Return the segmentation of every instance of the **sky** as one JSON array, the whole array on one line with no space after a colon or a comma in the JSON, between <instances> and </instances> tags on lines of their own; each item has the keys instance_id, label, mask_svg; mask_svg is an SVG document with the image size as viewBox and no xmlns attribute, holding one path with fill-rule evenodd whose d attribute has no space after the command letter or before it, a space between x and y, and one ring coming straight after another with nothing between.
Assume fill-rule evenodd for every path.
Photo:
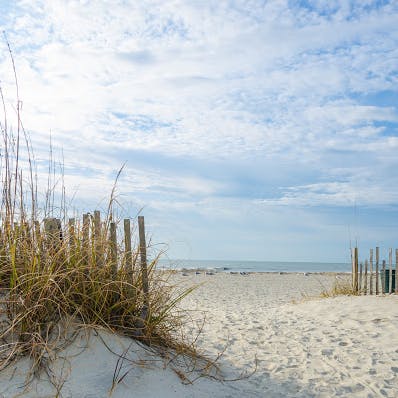
<instances>
[{"instance_id":1,"label":"sky","mask_svg":"<svg viewBox=\"0 0 398 398\"><path fill-rule=\"evenodd\" d=\"M23 123L31 138L40 175L46 174L50 137L55 158L62 159L69 207L79 212L105 209L118 170L125 164L117 186L120 217L135 217L141 210L154 247L165 251L168 258L237 260L349 262L350 246L357 242L362 252L379 245L383 254L391 247L398 247L398 1L349 1L172 0L112 1L23 0L17 1L0 0L0 28L5 34L12 50L17 73ZM0 39L0 82L4 95L10 124L15 112L16 88L5 36Z\"/></svg>"}]
</instances>

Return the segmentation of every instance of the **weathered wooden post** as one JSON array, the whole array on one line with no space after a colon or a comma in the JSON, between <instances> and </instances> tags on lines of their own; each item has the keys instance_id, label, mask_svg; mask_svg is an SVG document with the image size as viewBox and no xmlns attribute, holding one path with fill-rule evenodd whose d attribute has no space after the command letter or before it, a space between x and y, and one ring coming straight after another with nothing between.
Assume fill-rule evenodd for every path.
<instances>
[{"instance_id":1,"label":"weathered wooden post","mask_svg":"<svg viewBox=\"0 0 398 398\"><path fill-rule=\"evenodd\" d=\"M371 295L373 295L373 249L370 249L369 269L370 275L369 293Z\"/></svg>"},{"instance_id":2,"label":"weathered wooden post","mask_svg":"<svg viewBox=\"0 0 398 398\"><path fill-rule=\"evenodd\" d=\"M125 248L124 269L128 276L128 279L129 283L132 283L133 276L132 261L132 253L131 232L130 219L124 219L124 244Z\"/></svg>"},{"instance_id":3,"label":"weathered wooden post","mask_svg":"<svg viewBox=\"0 0 398 398\"><path fill-rule=\"evenodd\" d=\"M368 293L368 266L369 264L367 258L365 261L365 274L364 291L365 295L369 294Z\"/></svg>"},{"instance_id":4,"label":"weathered wooden post","mask_svg":"<svg viewBox=\"0 0 398 398\"><path fill-rule=\"evenodd\" d=\"M62 242L62 236L61 223L59 219L53 218L48 218L44 219L44 228L48 245L54 250L55 250L59 249Z\"/></svg>"},{"instance_id":5,"label":"weathered wooden post","mask_svg":"<svg viewBox=\"0 0 398 398\"><path fill-rule=\"evenodd\" d=\"M60 267L65 265L65 259L62 258L64 253L61 252L62 242L63 237L61 227L61 220L54 218L44 218L45 244L46 250L49 255L50 260L49 265L52 269L57 269Z\"/></svg>"},{"instance_id":6,"label":"weathered wooden post","mask_svg":"<svg viewBox=\"0 0 398 398\"><path fill-rule=\"evenodd\" d=\"M398 294L398 249L396 249L395 252L396 261L395 278L395 294Z\"/></svg>"},{"instance_id":7,"label":"weathered wooden post","mask_svg":"<svg viewBox=\"0 0 398 398\"><path fill-rule=\"evenodd\" d=\"M138 216L139 238L139 244L141 261L141 265L142 285L144 297L144 304L142 313L142 317L145 321L147 319L149 311L149 299L148 295L149 289L148 277L147 262L146 246L145 229L144 216Z\"/></svg>"},{"instance_id":8,"label":"weathered wooden post","mask_svg":"<svg viewBox=\"0 0 398 398\"><path fill-rule=\"evenodd\" d=\"M376 295L380 294L379 293L379 247L376 247L376 280Z\"/></svg>"},{"instance_id":9,"label":"weathered wooden post","mask_svg":"<svg viewBox=\"0 0 398 398\"><path fill-rule=\"evenodd\" d=\"M354 291L357 292L358 292L358 249L356 246L354 249L354 286Z\"/></svg>"},{"instance_id":10,"label":"weathered wooden post","mask_svg":"<svg viewBox=\"0 0 398 398\"><path fill-rule=\"evenodd\" d=\"M385 288L385 274L386 266L386 262L384 259L382 262L382 277L381 275L382 294L384 294L386 293Z\"/></svg>"},{"instance_id":11,"label":"weathered wooden post","mask_svg":"<svg viewBox=\"0 0 398 398\"><path fill-rule=\"evenodd\" d=\"M352 274L351 273L352 278L352 282L351 284L353 289L354 289L355 281L355 250L353 247L351 250L351 258Z\"/></svg>"},{"instance_id":12,"label":"weathered wooden post","mask_svg":"<svg viewBox=\"0 0 398 398\"><path fill-rule=\"evenodd\" d=\"M388 293L391 294L392 292L392 250L390 247L389 252L389 278Z\"/></svg>"},{"instance_id":13,"label":"weathered wooden post","mask_svg":"<svg viewBox=\"0 0 398 398\"><path fill-rule=\"evenodd\" d=\"M362 284L363 278L363 265L361 262L359 265L359 272L358 289L359 293L361 294L363 290L363 282Z\"/></svg>"}]
</instances>

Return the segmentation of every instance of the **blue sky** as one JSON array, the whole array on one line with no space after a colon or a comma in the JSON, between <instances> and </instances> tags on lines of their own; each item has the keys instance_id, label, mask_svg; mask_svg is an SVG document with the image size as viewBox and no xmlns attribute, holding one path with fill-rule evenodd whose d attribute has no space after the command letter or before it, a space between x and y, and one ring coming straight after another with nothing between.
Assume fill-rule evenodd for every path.
<instances>
[{"instance_id":1,"label":"blue sky","mask_svg":"<svg viewBox=\"0 0 398 398\"><path fill-rule=\"evenodd\" d=\"M364 250L379 244L383 251L398 245L398 3L394 1L141 1L0 1L0 29L5 31L12 47L18 73L24 125L31 134L40 173L45 176L50 131L56 154L65 161L65 181L72 208L86 211L104 207L118 169L127 162L118 186L118 195L123 207L120 216L135 216L142 207L154 243L163 243L170 258L323 261L347 261L351 241L357 240ZM10 110L15 103L15 87L6 43L0 42L0 81Z\"/></svg>"}]
</instances>

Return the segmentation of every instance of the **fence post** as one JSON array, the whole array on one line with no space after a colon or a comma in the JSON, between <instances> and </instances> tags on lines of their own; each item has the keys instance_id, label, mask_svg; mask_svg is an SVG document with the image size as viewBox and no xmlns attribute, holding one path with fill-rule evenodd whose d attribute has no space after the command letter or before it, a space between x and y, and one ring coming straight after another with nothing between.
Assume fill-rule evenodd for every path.
<instances>
[{"instance_id":1,"label":"fence post","mask_svg":"<svg viewBox=\"0 0 398 398\"><path fill-rule=\"evenodd\" d=\"M390 247L389 252L389 280L388 293L391 294L392 292L392 250Z\"/></svg>"},{"instance_id":2,"label":"fence post","mask_svg":"<svg viewBox=\"0 0 398 398\"><path fill-rule=\"evenodd\" d=\"M354 252L354 266L355 270L354 287L354 291L357 292L358 292L358 249L359 248L355 247Z\"/></svg>"},{"instance_id":3,"label":"fence post","mask_svg":"<svg viewBox=\"0 0 398 398\"><path fill-rule=\"evenodd\" d=\"M360 294L361 294L363 290L362 282L363 280L363 265L364 264L360 263L359 268L359 273L358 290Z\"/></svg>"},{"instance_id":4,"label":"fence post","mask_svg":"<svg viewBox=\"0 0 398 398\"><path fill-rule=\"evenodd\" d=\"M351 250L351 258L352 274L351 273L352 279L352 287L354 290L355 280L355 250L353 247Z\"/></svg>"},{"instance_id":5,"label":"fence post","mask_svg":"<svg viewBox=\"0 0 398 398\"><path fill-rule=\"evenodd\" d=\"M149 308L148 295L149 290L148 279L147 261L146 248L145 229L144 216L138 216L139 238L139 244L141 260L141 265L142 285L144 296L144 304L142 312L142 318L146 320L148 315Z\"/></svg>"},{"instance_id":6,"label":"fence post","mask_svg":"<svg viewBox=\"0 0 398 398\"><path fill-rule=\"evenodd\" d=\"M379 293L379 247L376 247L376 295L380 294Z\"/></svg>"},{"instance_id":7,"label":"fence post","mask_svg":"<svg viewBox=\"0 0 398 398\"><path fill-rule=\"evenodd\" d=\"M370 249L369 269L370 275L369 292L370 295L374 294L373 293L373 249Z\"/></svg>"},{"instance_id":8,"label":"fence post","mask_svg":"<svg viewBox=\"0 0 398 398\"><path fill-rule=\"evenodd\" d=\"M46 236L48 240L48 244L50 245L53 250L55 250L59 249L62 241L62 237L61 224L60 220L59 220L55 218L48 218L44 219L44 228Z\"/></svg>"},{"instance_id":9,"label":"fence post","mask_svg":"<svg viewBox=\"0 0 398 398\"><path fill-rule=\"evenodd\" d=\"M398 294L398 249L396 249L395 252L396 261L395 278L395 294Z\"/></svg>"},{"instance_id":10,"label":"fence post","mask_svg":"<svg viewBox=\"0 0 398 398\"><path fill-rule=\"evenodd\" d=\"M365 278L364 283L364 294L367 295L368 285L368 261L366 258L365 263L364 280Z\"/></svg>"},{"instance_id":11,"label":"fence post","mask_svg":"<svg viewBox=\"0 0 398 398\"><path fill-rule=\"evenodd\" d=\"M383 260L382 265L382 270L381 283L382 287L381 285L382 294L383 294L387 293L385 291L385 274L386 266L386 262L387 261Z\"/></svg>"},{"instance_id":12,"label":"fence post","mask_svg":"<svg viewBox=\"0 0 398 398\"><path fill-rule=\"evenodd\" d=\"M125 250L124 269L128 276L129 283L132 283L133 276L132 263L132 253L131 232L130 219L124 219L124 242Z\"/></svg>"},{"instance_id":13,"label":"fence post","mask_svg":"<svg viewBox=\"0 0 398 398\"><path fill-rule=\"evenodd\" d=\"M352 248L351 258L352 264L352 287L355 292L357 292L358 288L358 278L357 271L358 273L357 262L357 248L355 247L356 248Z\"/></svg>"}]
</instances>

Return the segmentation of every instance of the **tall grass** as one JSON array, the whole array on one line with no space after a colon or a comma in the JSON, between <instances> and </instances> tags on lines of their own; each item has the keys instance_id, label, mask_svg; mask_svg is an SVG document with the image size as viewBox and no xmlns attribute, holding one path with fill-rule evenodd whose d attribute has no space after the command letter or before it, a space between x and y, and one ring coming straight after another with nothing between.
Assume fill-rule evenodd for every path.
<instances>
[{"instance_id":1,"label":"tall grass","mask_svg":"<svg viewBox=\"0 0 398 398\"><path fill-rule=\"evenodd\" d=\"M62 194L59 205L55 203L54 186L50 181L54 170L51 158L49 166L49 181L42 204L38 199L38 192L43 187L38 187L33 150L21 120L18 86L12 54L10 50L17 91L16 126L12 129L7 118L6 103L0 86L0 96L4 115L0 122L1 132L1 192L0 217L0 342L0 371L22 355L31 357L34 372L45 367L50 355L63 345L60 324L73 321L74 325L100 327L132 337L149 346L195 356L196 352L194 346L177 337L184 318L174 310L176 305L190 290L177 293L174 288L163 280L163 274L155 271L156 259L148 265L149 291L144 297L142 276L138 262L138 247L133 248L131 257L118 247L120 261L115 268L112 243L109 238L110 223L114 222L115 202L112 190L106 215L99 237L87 232L82 222L77 222L74 228L62 227L56 238L44 231L42 218L49 215L56 208L67 214ZM87 222L94 224L92 216Z\"/></svg>"}]
</instances>

